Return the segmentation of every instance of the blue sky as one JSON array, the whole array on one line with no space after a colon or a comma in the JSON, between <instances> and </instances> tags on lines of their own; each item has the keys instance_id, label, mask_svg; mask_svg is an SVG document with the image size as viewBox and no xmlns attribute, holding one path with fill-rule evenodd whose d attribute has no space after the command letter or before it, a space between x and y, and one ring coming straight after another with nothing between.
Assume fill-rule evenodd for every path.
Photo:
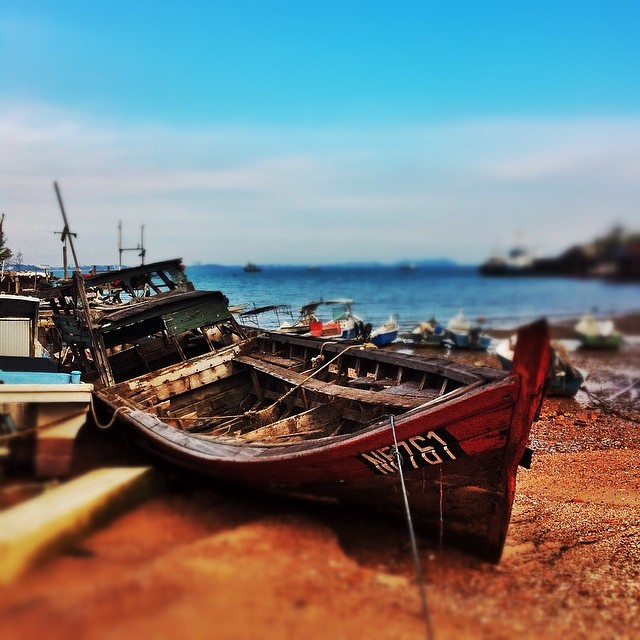
<instances>
[{"instance_id":1,"label":"blue sky","mask_svg":"<svg viewBox=\"0 0 640 640\"><path fill-rule=\"evenodd\" d=\"M52 232L62 227L52 182L59 182L82 263L117 262L118 221L122 220L124 245L136 244L143 224L149 261L181 256L186 260L238 265L250 259L264 264L450 258L466 264L481 261L494 249L522 239L540 255L554 255L573 243L586 241L617 224L640 229L640 4L634 1L583 2L287 2L41 2L0 0L0 202L9 246L28 262L59 265L62 251Z\"/></svg>"}]
</instances>

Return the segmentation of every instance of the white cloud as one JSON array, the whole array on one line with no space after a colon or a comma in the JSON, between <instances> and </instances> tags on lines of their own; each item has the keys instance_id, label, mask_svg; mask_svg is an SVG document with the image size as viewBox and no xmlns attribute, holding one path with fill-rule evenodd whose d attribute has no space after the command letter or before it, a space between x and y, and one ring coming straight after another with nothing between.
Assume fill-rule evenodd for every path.
<instances>
[{"instance_id":1,"label":"white cloud","mask_svg":"<svg viewBox=\"0 0 640 640\"><path fill-rule=\"evenodd\" d=\"M376 259L384 261L447 256L467 263L484 259L498 239L508 242L521 231L541 253L552 254L607 230L613 222L638 227L640 190L640 119L600 120L496 120L453 122L425 126L388 128L198 128L142 123L124 125L47 107L7 104L0 112L0 186L7 238L11 249L22 252L25 261L49 264L60 263L60 244L51 233L62 226L52 182L58 180L83 263L116 262L118 219L134 243L143 224L150 261L180 256L185 259L237 264L250 257L261 262L321 262Z\"/></svg>"}]
</instances>

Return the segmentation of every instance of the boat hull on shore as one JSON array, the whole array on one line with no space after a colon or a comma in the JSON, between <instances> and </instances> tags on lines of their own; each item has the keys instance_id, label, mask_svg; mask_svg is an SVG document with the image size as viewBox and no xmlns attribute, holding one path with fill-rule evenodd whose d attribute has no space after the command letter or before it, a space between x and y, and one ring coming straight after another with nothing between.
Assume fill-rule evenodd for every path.
<instances>
[{"instance_id":1,"label":"boat hull on shore","mask_svg":"<svg viewBox=\"0 0 640 640\"><path fill-rule=\"evenodd\" d=\"M95 392L96 404L106 418L117 412L128 436L161 460L192 471L274 492L313 499L358 504L376 514L403 521L402 482L404 478L414 523L423 533L488 561L499 561L509 524L518 465L525 454L530 427L540 406L549 359L548 327L541 321L522 330L512 372L508 374L493 368L470 367L445 361L362 348L356 345L331 345L292 336L266 332L218 351Z\"/></svg>"}]
</instances>

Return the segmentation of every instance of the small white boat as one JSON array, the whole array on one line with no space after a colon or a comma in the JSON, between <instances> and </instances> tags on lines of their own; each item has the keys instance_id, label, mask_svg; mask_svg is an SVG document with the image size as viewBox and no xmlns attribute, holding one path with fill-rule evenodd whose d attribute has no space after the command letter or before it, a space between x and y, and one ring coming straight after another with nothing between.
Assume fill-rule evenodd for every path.
<instances>
[{"instance_id":1,"label":"small white boat","mask_svg":"<svg viewBox=\"0 0 640 640\"><path fill-rule=\"evenodd\" d=\"M351 340L365 336L367 332L367 327L361 318L354 314L352 310L353 299L348 298L338 298L330 300L322 300L310 302L301 307L299 316L293 324L282 323L277 331L282 333L293 334L316 338L338 340ZM329 319L321 312L328 309Z\"/></svg>"},{"instance_id":2,"label":"small white boat","mask_svg":"<svg viewBox=\"0 0 640 640\"><path fill-rule=\"evenodd\" d=\"M592 349L615 349L619 348L623 340L622 334L616 330L613 320L609 319L599 320L592 313L587 313L581 319L574 328L583 348Z\"/></svg>"}]
</instances>

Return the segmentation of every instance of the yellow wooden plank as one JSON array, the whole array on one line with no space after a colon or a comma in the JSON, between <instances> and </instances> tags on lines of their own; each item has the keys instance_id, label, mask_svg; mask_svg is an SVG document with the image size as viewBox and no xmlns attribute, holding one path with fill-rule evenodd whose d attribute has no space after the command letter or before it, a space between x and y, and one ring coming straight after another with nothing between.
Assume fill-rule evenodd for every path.
<instances>
[{"instance_id":1,"label":"yellow wooden plank","mask_svg":"<svg viewBox=\"0 0 640 640\"><path fill-rule=\"evenodd\" d=\"M150 496L161 484L160 478L151 467L114 467L95 470L50 490L41 495L0 513L0 584L8 584L39 562L68 546L119 512Z\"/></svg>"}]
</instances>

